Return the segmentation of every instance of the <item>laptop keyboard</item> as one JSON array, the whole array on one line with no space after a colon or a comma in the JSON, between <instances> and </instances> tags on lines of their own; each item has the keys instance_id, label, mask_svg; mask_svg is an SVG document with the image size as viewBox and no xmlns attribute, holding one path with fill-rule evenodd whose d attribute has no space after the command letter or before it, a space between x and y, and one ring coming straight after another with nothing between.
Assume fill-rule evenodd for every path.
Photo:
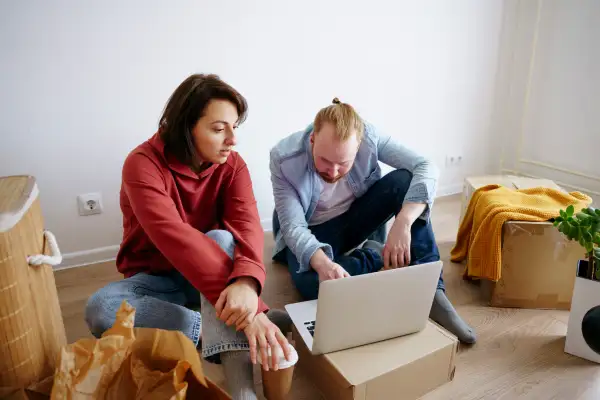
<instances>
[{"instance_id":1,"label":"laptop keyboard","mask_svg":"<svg viewBox=\"0 0 600 400\"><path fill-rule=\"evenodd\" d=\"M306 328L313 337L314 337L315 323L317 321L308 321L304 323L304 324Z\"/></svg>"}]
</instances>

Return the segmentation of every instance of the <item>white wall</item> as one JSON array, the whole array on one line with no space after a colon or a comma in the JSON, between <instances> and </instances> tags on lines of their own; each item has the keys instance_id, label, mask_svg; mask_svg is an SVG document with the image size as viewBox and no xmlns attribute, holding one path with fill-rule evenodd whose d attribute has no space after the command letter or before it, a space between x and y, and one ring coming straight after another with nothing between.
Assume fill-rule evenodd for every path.
<instances>
[{"instance_id":1,"label":"white wall","mask_svg":"<svg viewBox=\"0 0 600 400\"><path fill-rule=\"evenodd\" d=\"M593 0L556 0L526 1L510 1L507 7L507 30L512 34L504 36L502 47L511 49L502 59L500 74L505 80L501 86L511 88L500 93L499 101L504 107L498 114L494 133L497 141L503 148L500 168L505 172L522 174L553 179L570 191L578 190L593 196L597 207L600 197L600 2Z\"/></svg>"},{"instance_id":2,"label":"white wall","mask_svg":"<svg viewBox=\"0 0 600 400\"><path fill-rule=\"evenodd\" d=\"M121 164L130 150L153 134L165 100L180 81L192 72L217 72L249 99L250 113L247 123L240 128L238 149L249 163L264 224L268 227L273 203L268 170L268 150L278 139L309 124L317 110L337 96L355 106L363 116L408 145L434 159L443 170L439 194L459 192L464 175L483 173L489 166L489 128L493 107L495 76L503 6L502 1L366 1L351 0L287 2L268 0L258 2L158 1L33 1L3 2L0 6L0 107L0 175L31 174L38 178L46 224L57 236L69 264L112 256L121 237L118 197ZM78 217L75 196L92 191L102 191L105 211L101 216ZM448 170L444 167L446 155L463 155L463 165Z\"/></svg>"}]
</instances>

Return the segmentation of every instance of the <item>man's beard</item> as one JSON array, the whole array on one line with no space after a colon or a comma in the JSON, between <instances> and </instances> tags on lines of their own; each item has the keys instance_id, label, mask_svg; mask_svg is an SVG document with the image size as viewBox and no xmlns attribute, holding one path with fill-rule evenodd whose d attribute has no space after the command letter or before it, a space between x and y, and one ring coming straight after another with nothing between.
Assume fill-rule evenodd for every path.
<instances>
[{"instance_id":1,"label":"man's beard","mask_svg":"<svg viewBox=\"0 0 600 400\"><path fill-rule=\"evenodd\" d=\"M326 175L321 173L322 172L317 171L317 172L322 179L326 182L330 184L331 184L335 183L341 179L346 175L344 174L340 175L333 179L332 179Z\"/></svg>"},{"instance_id":2,"label":"man's beard","mask_svg":"<svg viewBox=\"0 0 600 400\"><path fill-rule=\"evenodd\" d=\"M332 179L326 175L327 174L322 173L316 169L316 163L314 159L314 143L311 143L311 147L313 155L313 164L315 167L315 169L320 177L326 182L330 184L331 184L335 183L341 179L346 175L344 174L340 175L333 179Z\"/></svg>"}]
</instances>

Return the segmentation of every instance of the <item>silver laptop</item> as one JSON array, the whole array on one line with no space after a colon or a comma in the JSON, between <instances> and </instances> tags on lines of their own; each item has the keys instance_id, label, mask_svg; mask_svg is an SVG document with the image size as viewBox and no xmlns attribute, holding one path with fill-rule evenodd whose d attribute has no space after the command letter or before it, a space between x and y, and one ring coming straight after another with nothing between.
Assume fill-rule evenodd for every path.
<instances>
[{"instance_id":1,"label":"silver laptop","mask_svg":"<svg viewBox=\"0 0 600 400\"><path fill-rule=\"evenodd\" d=\"M442 267L442 261L427 263L335 280L324 281L320 285L318 299L288 305L285 307L308 348L315 355L333 352L376 342L417 332L426 326Z\"/></svg>"}]
</instances>

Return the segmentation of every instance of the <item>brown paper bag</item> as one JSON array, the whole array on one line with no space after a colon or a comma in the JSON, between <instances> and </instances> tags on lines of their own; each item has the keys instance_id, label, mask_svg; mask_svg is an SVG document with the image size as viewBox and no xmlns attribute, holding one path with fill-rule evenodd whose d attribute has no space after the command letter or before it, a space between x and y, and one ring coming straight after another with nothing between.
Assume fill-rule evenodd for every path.
<instances>
[{"instance_id":1,"label":"brown paper bag","mask_svg":"<svg viewBox=\"0 0 600 400\"><path fill-rule=\"evenodd\" d=\"M52 375L27 387L0 387L0 399L7 400L49 400L54 379Z\"/></svg>"},{"instance_id":2,"label":"brown paper bag","mask_svg":"<svg viewBox=\"0 0 600 400\"><path fill-rule=\"evenodd\" d=\"M83 339L62 348L50 399L70 400L87 399L93 400L126 399L170 400L191 399L223 400L232 398L204 376L199 355L192 341L181 332L146 328L134 328L135 309L124 301L118 311L115 324L98 339Z\"/></svg>"}]
</instances>

